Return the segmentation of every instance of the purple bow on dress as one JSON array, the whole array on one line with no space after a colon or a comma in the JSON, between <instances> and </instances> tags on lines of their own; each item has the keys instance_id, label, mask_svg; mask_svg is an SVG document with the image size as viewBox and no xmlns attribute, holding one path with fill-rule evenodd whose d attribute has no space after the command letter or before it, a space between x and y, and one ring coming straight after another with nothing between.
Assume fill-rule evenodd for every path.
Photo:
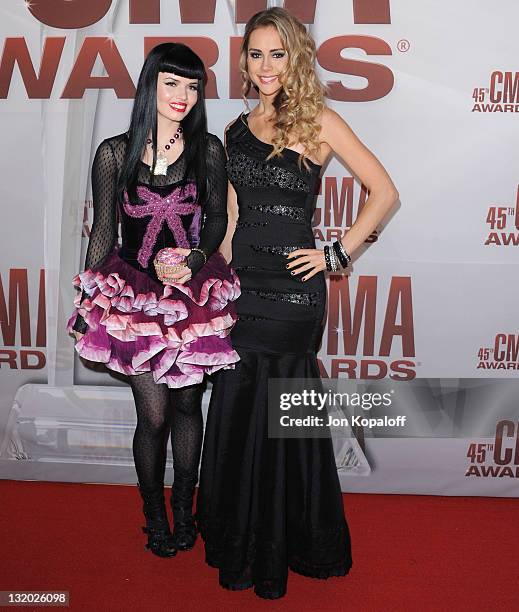
<instances>
[{"instance_id":1,"label":"purple bow on dress","mask_svg":"<svg viewBox=\"0 0 519 612\"><path fill-rule=\"evenodd\" d=\"M168 195L163 197L143 186L137 187L137 192L140 198L147 203L143 205L131 205L125 192L124 210L130 216L136 218L151 217L146 229L142 245L138 253L137 260L143 268L147 267L159 234L165 221L174 236L177 247L192 248L180 217L182 215L194 214L189 233L192 240L198 240L199 223L201 214L201 206L195 202L196 196L196 187L193 183L189 183L185 186L176 188ZM191 195L193 202L186 202L185 199Z\"/></svg>"}]
</instances>

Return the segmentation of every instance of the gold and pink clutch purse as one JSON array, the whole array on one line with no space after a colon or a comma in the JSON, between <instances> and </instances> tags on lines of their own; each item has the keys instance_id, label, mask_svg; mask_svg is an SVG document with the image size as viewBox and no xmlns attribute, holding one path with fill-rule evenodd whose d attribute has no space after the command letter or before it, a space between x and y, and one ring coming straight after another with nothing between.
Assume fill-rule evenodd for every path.
<instances>
[{"instance_id":1,"label":"gold and pink clutch purse","mask_svg":"<svg viewBox=\"0 0 519 612\"><path fill-rule=\"evenodd\" d=\"M184 271L186 267L186 257L176 252L171 248L164 248L159 251L154 261L155 270L158 278L168 278L171 274Z\"/></svg>"}]
</instances>

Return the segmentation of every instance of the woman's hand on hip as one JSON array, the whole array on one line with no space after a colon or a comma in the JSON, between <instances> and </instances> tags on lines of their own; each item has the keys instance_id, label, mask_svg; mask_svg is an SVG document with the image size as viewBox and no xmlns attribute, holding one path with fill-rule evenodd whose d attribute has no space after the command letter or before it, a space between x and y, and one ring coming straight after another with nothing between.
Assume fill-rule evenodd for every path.
<instances>
[{"instance_id":1,"label":"woman's hand on hip","mask_svg":"<svg viewBox=\"0 0 519 612\"><path fill-rule=\"evenodd\" d=\"M326 265L324 251L320 249L298 249L289 254L287 257L288 262L286 267L288 268L293 276L303 275L298 277L303 281L306 281L316 274L326 269Z\"/></svg>"}]
</instances>

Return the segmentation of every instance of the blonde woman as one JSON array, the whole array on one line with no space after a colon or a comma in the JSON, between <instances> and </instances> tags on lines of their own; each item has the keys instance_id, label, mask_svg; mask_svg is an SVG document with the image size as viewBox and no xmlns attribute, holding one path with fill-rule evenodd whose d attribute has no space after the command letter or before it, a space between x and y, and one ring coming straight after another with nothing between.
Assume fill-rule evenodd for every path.
<instances>
[{"instance_id":1,"label":"blonde woman","mask_svg":"<svg viewBox=\"0 0 519 612\"><path fill-rule=\"evenodd\" d=\"M228 204L229 226L222 250L240 276L242 295L237 301L238 321L232 333L233 346L241 358L235 369L219 373L213 391L206 430L197 514L209 564L220 569L220 586L234 590L254 587L256 595L273 600L286 594L288 570L316 578L346 575L351 565L350 538L330 439L274 439L267 436L267 395L269 378L319 378L316 352L320 344L326 297L324 270L336 271L347 267L351 255L365 240L398 199L397 191L383 167L337 114L325 106L322 86L315 73L315 45L302 24L285 10L276 7L256 14L247 24L240 56L245 96L253 86L259 93L259 103L250 113L241 115L226 129L227 168L231 185ZM341 241L316 250L311 225L317 184L322 167L333 152L338 155L369 189L370 196L356 222Z\"/></svg>"}]
</instances>

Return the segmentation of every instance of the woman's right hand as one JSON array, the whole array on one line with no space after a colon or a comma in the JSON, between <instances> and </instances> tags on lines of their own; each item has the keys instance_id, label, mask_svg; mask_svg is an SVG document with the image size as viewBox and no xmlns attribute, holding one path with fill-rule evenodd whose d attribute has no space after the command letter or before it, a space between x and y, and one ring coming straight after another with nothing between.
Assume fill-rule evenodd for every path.
<instances>
[{"instance_id":1,"label":"woman's right hand","mask_svg":"<svg viewBox=\"0 0 519 612\"><path fill-rule=\"evenodd\" d=\"M74 330L73 333L74 337L75 337L77 343L84 335L84 334Z\"/></svg>"}]
</instances>

